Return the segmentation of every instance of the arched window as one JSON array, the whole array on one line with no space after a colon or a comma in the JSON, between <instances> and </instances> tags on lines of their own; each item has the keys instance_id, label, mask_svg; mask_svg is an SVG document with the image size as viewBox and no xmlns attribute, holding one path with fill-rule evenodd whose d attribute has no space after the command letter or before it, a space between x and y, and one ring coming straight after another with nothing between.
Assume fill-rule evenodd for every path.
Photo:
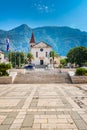
<instances>
[{"instance_id":1,"label":"arched window","mask_svg":"<svg viewBox=\"0 0 87 130\"><path fill-rule=\"evenodd\" d=\"M38 52L36 52L36 57L38 57Z\"/></svg>"},{"instance_id":2,"label":"arched window","mask_svg":"<svg viewBox=\"0 0 87 130\"><path fill-rule=\"evenodd\" d=\"M48 57L48 52L46 52L46 57Z\"/></svg>"}]
</instances>

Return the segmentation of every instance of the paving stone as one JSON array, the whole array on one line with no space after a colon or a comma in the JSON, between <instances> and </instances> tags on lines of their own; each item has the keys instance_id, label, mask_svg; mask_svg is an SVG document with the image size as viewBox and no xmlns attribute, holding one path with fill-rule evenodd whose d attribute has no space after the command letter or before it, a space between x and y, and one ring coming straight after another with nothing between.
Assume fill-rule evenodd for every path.
<instances>
[{"instance_id":1,"label":"paving stone","mask_svg":"<svg viewBox=\"0 0 87 130\"><path fill-rule=\"evenodd\" d=\"M17 118L14 122L14 124L18 124L23 122L23 119L19 119Z\"/></svg>"},{"instance_id":2,"label":"paving stone","mask_svg":"<svg viewBox=\"0 0 87 130\"><path fill-rule=\"evenodd\" d=\"M32 107L36 107L38 105L35 103L33 103L29 106Z\"/></svg>"},{"instance_id":3,"label":"paving stone","mask_svg":"<svg viewBox=\"0 0 87 130\"><path fill-rule=\"evenodd\" d=\"M56 111L56 114L59 115L63 115L65 113L62 111L58 111L60 110Z\"/></svg>"},{"instance_id":4,"label":"paving stone","mask_svg":"<svg viewBox=\"0 0 87 130\"><path fill-rule=\"evenodd\" d=\"M40 124L33 124L33 128L38 129L40 129Z\"/></svg>"},{"instance_id":5,"label":"paving stone","mask_svg":"<svg viewBox=\"0 0 87 130\"><path fill-rule=\"evenodd\" d=\"M24 128L19 129L21 130L32 130L32 128L26 127Z\"/></svg>"},{"instance_id":6,"label":"paving stone","mask_svg":"<svg viewBox=\"0 0 87 130\"><path fill-rule=\"evenodd\" d=\"M21 127L21 123L13 123L10 128L11 129L20 129Z\"/></svg>"},{"instance_id":7,"label":"paving stone","mask_svg":"<svg viewBox=\"0 0 87 130\"><path fill-rule=\"evenodd\" d=\"M12 113L8 114L8 118L15 118L17 116L18 112L10 112Z\"/></svg>"},{"instance_id":8,"label":"paving stone","mask_svg":"<svg viewBox=\"0 0 87 130\"><path fill-rule=\"evenodd\" d=\"M87 130L87 124L82 120L74 120L74 121L76 125L79 130Z\"/></svg>"},{"instance_id":9,"label":"paving stone","mask_svg":"<svg viewBox=\"0 0 87 130\"><path fill-rule=\"evenodd\" d=\"M42 130L38 128L32 128L26 127L24 128L19 129L22 130ZM42 129L44 130L45 130L47 129Z\"/></svg>"},{"instance_id":10,"label":"paving stone","mask_svg":"<svg viewBox=\"0 0 87 130\"><path fill-rule=\"evenodd\" d=\"M44 114L50 115L54 115L58 113L56 111L52 112L53 111L48 111Z\"/></svg>"},{"instance_id":11,"label":"paving stone","mask_svg":"<svg viewBox=\"0 0 87 130\"><path fill-rule=\"evenodd\" d=\"M34 124L38 124L36 123L40 124L38 123L42 124L43 123L47 123L49 121L46 119L35 119L34 122Z\"/></svg>"},{"instance_id":12,"label":"paving stone","mask_svg":"<svg viewBox=\"0 0 87 130\"><path fill-rule=\"evenodd\" d=\"M20 128L11 128L8 130L20 130Z\"/></svg>"},{"instance_id":13,"label":"paving stone","mask_svg":"<svg viewBox=\"0 0 87 130\"><path fill-rule=\"evenodd\" d=\"M6 118L2 124L5 125L11 125L13 123L14 119L15 118Z\"/></svg>"},{"instance_id":14,"label":"paving stone","mask_svg":"<svg viewBox=\"0 0 87 130\"><path fill-rule=\"evenodd\" d=\"M56 124L57 128L64 129L75 129L77 127L73 124L57 124L57 126Z\"/></svg>"},{"instance_id":15,"label":"paving stone","mask_svg":"<svg viewBox=\"0 0 87 130\"><path fill-rule=\"evenodd\" d=\"M39 110L39 112L35 111L32 110L31 112L27 112L28 115L31 115L36 114L34 115L39 114L45 114L45 112L43 111L40 112Z\"/></svg>"},{"instance_id":16,"label":"paving stone","mask_svg":"<svg viewBox=\"0 0 87 130\"><path fill-rule=\"evenodd\" d=\"M38 111L37 113L36 111L36 116L37 114L40 115L45 115L47 113L43 111Z\"/></svg>"},{"instance_id":17,"label":"paving stone","mask_svg":"<svg viewBox=\"0 0 87 130\"><path fill-rule=\"evenodd\" d=\"M42 129L45 128L47 129L56 128L56 125L54 124L41 124L41 127Z\"/></svg>"},{"instance_id":18,"label":"paving stone","mask_svg":"<svg viewBox=\"0 0 87 130\"><path fill-rule=\"evenodd\" d=\"M9 130L10 126L11 125L0 125L0 130Z\"/></svg>"},{"instance_id":19,"label":"paving stone","mask_svg":"<svg viewBox=\"0 0 87 130\"><path fill-rule=\"evenodd\" d=\"M70 114L72 118L76 120L76 119L79 120L81 119L80 115L76 112L71 112Z\"/></svg>"},{"instance_id":20,"label":"paving stone","mask_svg":"<svg viewBox=\"0 0 87 130\"><path fill-rule=\"evenodd\" d=\"M27 115L24 120L23 123L24 124L21 126L25 127L29 127L27 126L32 127L34 119L33 116L31 116Z\"/></svg>"},{"instance_id":21,"label":"paving stone","mask_svg":"<svg viewBox=\"0 0 87 130\"><path fill-rule=\"evenodd\" d=\"M62 123L68 123L67 119L48 119L48 123L53 123L51 124L57 123L61 124Z\"/></svg>"}]
</instances>

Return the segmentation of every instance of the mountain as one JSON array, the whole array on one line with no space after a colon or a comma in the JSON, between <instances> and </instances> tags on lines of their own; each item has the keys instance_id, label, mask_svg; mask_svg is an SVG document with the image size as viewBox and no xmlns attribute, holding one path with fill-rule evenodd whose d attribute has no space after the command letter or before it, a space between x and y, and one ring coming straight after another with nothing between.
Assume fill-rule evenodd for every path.
<instances>
[{"instance_id":1,"label":"mountain","mask_svg":"<svg viewBox=\"0 0 87 130\"><path fill-rule=\"evenodd\" d=\"M87 47L87 32L83 32L78 29L74 29L69 27L55 27L57 26L50 27L50 26L34 28L33 29L29 27L25 24L22 25L17 27L13 29L8 31L0 30L0 50L6 51L6 45L5 40L7 35L9 36L10 40L10 45L11 51L15 51L13 50L28 52L29 50L29 42L31 35L32 32L34 32L36 43L40 42L38 41L43 41L47 43L53 47L53 51L54 49L59 55L64 56L65 56L70 49L77 46L83 46Z\"/></svg>"}]
</instances>

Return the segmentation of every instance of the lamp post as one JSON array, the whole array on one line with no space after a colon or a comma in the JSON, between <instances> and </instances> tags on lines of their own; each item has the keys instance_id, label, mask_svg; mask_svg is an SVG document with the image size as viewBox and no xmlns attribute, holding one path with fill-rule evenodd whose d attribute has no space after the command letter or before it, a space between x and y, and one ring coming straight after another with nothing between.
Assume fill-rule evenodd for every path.
<instances>
[{"instance_id":1,"label":"lamp post","mask_svg":"<svg viewBox=\"0 0 87 130\"><path fill-rule=\"evenodd\" d=\"M11 50L9 53L9 61L11 64L12 59L11 54Z\"/></svg>"},{"instance_id":2,"label":"lamp post","mask_svg":"<svg viewBox=\"0 0 87 130\"><path fill-rule=\"evenodd\" d=\"M16 67L16 49L15 51L15 69Z\"/></svg>"},{"instance_id":3,"label":"lamp post","mask_svg":"<svg viewBox=\"0 0 87 130\"><path fill-rule=\"evenodd\" d=\"M19 69L20 67L20 51L19 53Z\"/></svg>"}]
</instances>

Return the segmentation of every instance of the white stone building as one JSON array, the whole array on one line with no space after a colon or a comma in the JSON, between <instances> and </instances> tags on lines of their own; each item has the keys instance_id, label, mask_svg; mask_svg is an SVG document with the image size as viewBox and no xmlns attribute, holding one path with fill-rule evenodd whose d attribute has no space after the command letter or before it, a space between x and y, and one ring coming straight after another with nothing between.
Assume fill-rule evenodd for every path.
<instances>
[{"instance_id":1,"label":"white stone building","mask_svg":"<svg viewBox=\"0 0 87 130\"><path fill-rule=\"evenodd\" d=\"M3 63L4 61L4 54L1 50L0 52L0 63Z\"/></svg>"},{"instance_id":2,"label":"white stone building","mask_svg":"<svg viewBox=\"0 0 87 130\"><path fill-rule=\"evenodd\" d=\"M32 60L32 64L39 65L47 65L51 63L52 63L52 59L50 57L50 52L52 51L52 47L46 43L42 41L36 44L35 41L33 32L30 40L30 51L33 55L34 56L34 60Z\"/></svg>"}]
</instances>

